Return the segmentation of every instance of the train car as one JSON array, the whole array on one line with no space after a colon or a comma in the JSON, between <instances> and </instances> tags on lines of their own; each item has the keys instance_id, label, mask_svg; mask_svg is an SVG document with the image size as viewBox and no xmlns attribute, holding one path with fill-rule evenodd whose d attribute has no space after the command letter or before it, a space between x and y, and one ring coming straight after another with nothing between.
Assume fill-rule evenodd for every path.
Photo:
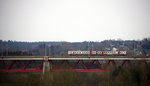
<instances>
[{"instance_id":1,"label":"train car","mask_svg":"<svg viewBox=\"0 0 150 86\"><path fill-rule=\"evenodd\" d=\"M76 56L85 55L89 55L90 53L90 51L68 51L68 55L72 56Z\"/></svg>"},{"instance_id":2,"label":"train car","mask_svg":"<svg viewBox=\"0 0 150 86\"><path fill-rule=\"evenodd\" d=\"M106 55L111 56L109 55L118 56L123 56L127 55L126 51L97 51L97 54L100 55Z\"/></svg>"},{"instance_id":3,"label":"train car","mask_svg":"<svg viewBox=\"0 0 150 86\"><path fill-rule=\"evenodd\" d=\"M103 56L104 55L104 51L97 51L97 55Z\"/></svg>"},{"instance_id":4,"label":"train car","mask_svg":"<svg viewBox=\"0 0 150 86\"><path fill-rule=\"evenodd\" d=\"M112 56L110 55L117 56L123 56L127 55L127 52L125 51L68 51L68 55L73 56L105 56L103 55L108 56Z\"/></svg>"},{"instance_id":5,"label":"train car","mask_svg":"<svg viewBox=\"0 0 150 86\"><path fill-rule=\"evenodd\" d=\"M91 55L89 56L94 56L98 53L95 51L68 51L68 55L73 56L86 56Z\"/></svg>"},{"instance_id":6,"label":"train car","mask_svg":"<svg viewBox=\"0 0 150 86\"><path fill-rule=\"evenodd\" d=\"M104 51L104 55L117 55L118 53L118 51Z\"/></svg>"},{"instance_id":7,"label":"train car","mask_svg":"<svg viewBox=\"0 0 150 86\"><path fill-rule=\"evenodd\" d=\"M127 52L125 51L119 51L121 56L126 56L127 54Z\"/></svg>"},{"instance_id":8,"label":"train car","mask_svg":"<svg viewBox=\"0 0 150 86\"><path fill-rule=\"evenodd\" d=\"M103 56L104 55L117 55L118 52L116 51L97 51L97 55Z\"/></svg>"}]
</instances>

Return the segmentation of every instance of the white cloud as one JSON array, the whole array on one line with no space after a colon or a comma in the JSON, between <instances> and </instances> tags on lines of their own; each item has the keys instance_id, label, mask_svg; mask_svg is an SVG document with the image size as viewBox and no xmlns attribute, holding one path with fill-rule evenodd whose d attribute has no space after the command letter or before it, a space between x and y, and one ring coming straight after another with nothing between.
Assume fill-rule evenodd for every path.
<instances>
[{"instance_id":1,"label":"white cloud","mask_svg":"<svg viewBox=\"0 0 150 86\"><path fill-rule=\"evenodd\" d=\"M150 4L149 0L12 0L4 1L6 0L1 0L0 3L1 8L0 11L1 11L0 18L0 39L9 40L37 41L86 41L84 40L91 41L100 41L106 39L115 39L119 38L126 39L139 39L150 36L150 24L149 26L150 18L149 19L150 11Z\"/></svg>"}]
</instances>

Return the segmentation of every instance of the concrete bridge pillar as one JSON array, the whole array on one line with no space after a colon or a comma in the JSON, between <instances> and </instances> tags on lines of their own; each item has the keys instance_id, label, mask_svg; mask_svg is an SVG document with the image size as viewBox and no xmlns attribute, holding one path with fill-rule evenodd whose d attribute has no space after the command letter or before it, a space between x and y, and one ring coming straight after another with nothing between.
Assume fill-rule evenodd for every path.
<instances>
[{"instance_id":1,"label":"concrete bridge pillar","mask_svg":"<svg viewBox=\"0 0 150 86\"><path fill-rule=\"evenodd\" d=\"M48 56L44 56L43 61L43 75L45 72L49 72L50 70L50 65L48 59L49 61L49 57Z\"/></svg>"}]
</instances>

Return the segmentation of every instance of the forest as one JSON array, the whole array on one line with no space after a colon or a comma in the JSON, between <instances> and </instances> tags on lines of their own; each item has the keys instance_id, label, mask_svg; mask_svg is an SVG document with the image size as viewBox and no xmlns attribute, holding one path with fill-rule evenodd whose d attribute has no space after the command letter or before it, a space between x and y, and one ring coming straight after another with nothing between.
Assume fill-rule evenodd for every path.
<instances>
[{"instance_id":1,"label":"forest","mask_svg":"<svg viewBox=\"0 0 150 86\"><path fill-rule=\"evenodd\" d=\"M98 51L99 50L106 51L113 50L111 49L116 48L118 50L126 50L128 55L150 55L150 38L145 38L142 40L120 40L122 39L114 40L106 40L99 42L90 41L76 42L64 42L66 41L58 42L24 42L8 40L7 41L3 40L0 40L0 56L6 56L23 55L41 55L39 56L48 55L66 55L69 50L83 50L87 51L92 50Z\"/></svg>"}]
</instances>

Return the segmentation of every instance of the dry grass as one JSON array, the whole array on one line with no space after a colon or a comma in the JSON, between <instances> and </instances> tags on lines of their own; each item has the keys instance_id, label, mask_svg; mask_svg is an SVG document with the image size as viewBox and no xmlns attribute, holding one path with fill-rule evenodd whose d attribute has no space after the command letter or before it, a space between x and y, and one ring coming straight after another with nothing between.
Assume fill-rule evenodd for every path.
<instances>
[{"instance_id":1,"label":"dry grass","mask_svg":"<svg viewBox=\"0 0 150 86\"><path fill-rule=\"evenodd\" d=\"M125 67L124 68L120 67L116 68L113 72L109 73L108 72L98 73L85 73L67 72L48 72L44 75L43 75L40 73L11 73L1 72L0 75L0 86L150 86L150 65L143 61L136 63L131 66Z\"/></svg>"}]
</instances>

